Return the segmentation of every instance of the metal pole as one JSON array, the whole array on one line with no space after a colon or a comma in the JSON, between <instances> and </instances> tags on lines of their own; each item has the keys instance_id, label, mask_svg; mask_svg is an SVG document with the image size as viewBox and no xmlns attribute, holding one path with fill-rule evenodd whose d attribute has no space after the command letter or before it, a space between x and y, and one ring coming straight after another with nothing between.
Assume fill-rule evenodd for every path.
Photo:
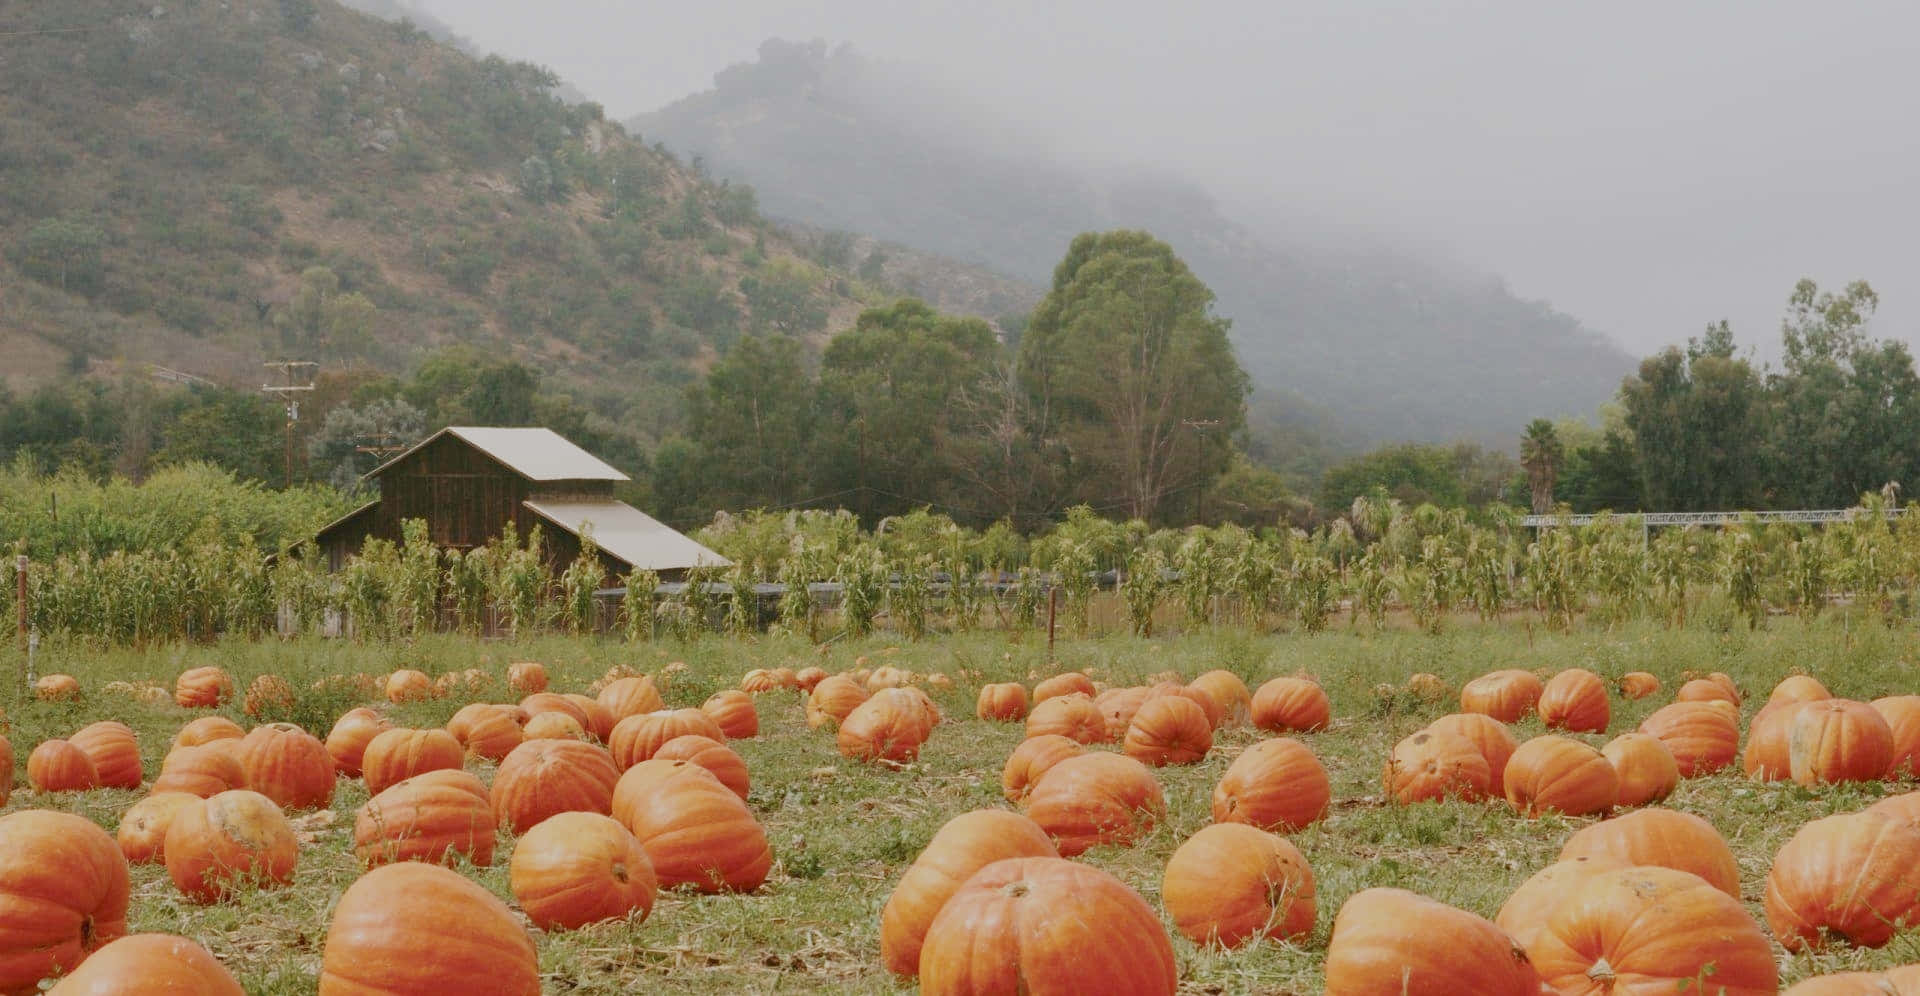
<instances>
[{"instance_id":1,"label":"metal pole","mask_svg":"<svg viewBox=\"0 0 1920 996\"><path fill-rule=\"evenodd\" d=\"M24 648L28 637L29 629L28 578L29 557L22 553L17 556L16 563L17 610L18 620L18 635Z\"/></svg>"},{"instance_id":2,"label":"metal pole","mask_svg":"<svg viewBox=\"0 0 1920 996\"><path fill-rule=\"evenodd\" d=\"M1058 587L1049 585L1049 592L1047 624L1048 643L1048 661L1052 662L1054 655L1055 626L1058 598Z\"/></svg>"}]
</instances>

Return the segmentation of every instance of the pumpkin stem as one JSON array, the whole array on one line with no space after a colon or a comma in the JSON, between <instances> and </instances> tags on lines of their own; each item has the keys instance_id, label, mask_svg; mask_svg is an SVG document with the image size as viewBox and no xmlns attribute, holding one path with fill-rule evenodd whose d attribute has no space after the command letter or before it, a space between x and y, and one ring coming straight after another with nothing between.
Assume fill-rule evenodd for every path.
<instances>
[{"instance_id":1,"label":"pumpkin stem","mask_svg":"<svg viewBox=\"0 0 1920 996\"><path fill-rule=\"evenodd\" d=\"M1005 894L1013 898L1023 898L1029 894L1030 890L1030 884L1024 880L1008 883L1004 888Z\"/></svg>"},{"instance_id":2,"label":"pumpkin stem","mask_svg":"<svg viewBox=\"0 0 1920 996\"><path fill-rule=\"evenodd\" d=\"M613 878L622 884L627 884L629 880L627 867L624 862L617 862L612 865L611 873Z\"/></svg>"},{"instance_id":3,"label":"pumpkin stem","mask_svg":"<svg viewBox=\"0 0 1920 996\"><path fill-rule=\"evenodd\" d=\"M1598 984L1610 988L1615 976L1615 971L1608 961L1602 956L1586 973L1588 978Z\"/></svg>"}]
</instances>

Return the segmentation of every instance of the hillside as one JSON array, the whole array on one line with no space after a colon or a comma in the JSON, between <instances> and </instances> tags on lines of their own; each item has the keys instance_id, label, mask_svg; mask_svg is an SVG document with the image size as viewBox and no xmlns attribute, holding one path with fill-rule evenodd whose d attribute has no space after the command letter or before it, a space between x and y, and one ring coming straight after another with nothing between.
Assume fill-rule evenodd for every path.
<instances>
[{"instance_id":1,"label":"hillside","mask_svg":"<svg viewBox=\"0 0 1920 996\"><path fill-rule=\"evenodd\" d=\"M1627 353L1548 306L1516 298L1492 277L1463 276L1388 248L1335 247L1302 235L1254 231L1231 217L1204 192L1176 178L1134 171L1097 175L1065 167L1012 141L995 140L974 114L901 68L822 45L768 42L756 63L733 66L716 75L715 87L630 122L630 127L702 160L718 175L753 184L769 214L897 241L1044 284L1073 234L1096 228L1144 227L1170 242L1219 295L1219 312L1233 319L1236 348L1259 388L1281 397L1280 408L1329 415L1343 430L1365 439L1443 440L1464 436L1505 445L1532 416L1586 414L1612 395L1632 363Z\"/></svg>"}]
</instances>

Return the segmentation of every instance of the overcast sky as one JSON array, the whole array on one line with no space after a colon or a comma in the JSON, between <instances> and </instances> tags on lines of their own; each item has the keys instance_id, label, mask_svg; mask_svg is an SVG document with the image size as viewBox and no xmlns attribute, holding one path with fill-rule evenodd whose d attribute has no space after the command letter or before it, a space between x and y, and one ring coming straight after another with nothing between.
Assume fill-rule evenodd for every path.
<instances>
[{"instance_id":1,"label":"overcast sky","mask_svg":"<svg viewBox=\"0 0 1920 996\"><path fill-rule=\"evenodd\" d=\"M1502 275L1519 295L1547 300L1638 353L1686 338L1717 317L1732 318L1740 341L1773 350L1783 300L1802 274L1833 286L1864 276L1882 293L1879 334L1920 339L1920 4L1902 0L1815 3L1796 0L1614 0L1576 5L1525 0L1193 0L1179 4L1141 0L719 0L711 3L607 0L415 0L485 48L550 65L621 118L707 87L717 69L751 58L766 37L851 43L867 56L909 62L977 97L983 108L1047 125L1067 154L1099 162L1146 162L1175 168L1206 183L1227 202L1305 212L1431 250Z\"/></svg>"}]
</instances>

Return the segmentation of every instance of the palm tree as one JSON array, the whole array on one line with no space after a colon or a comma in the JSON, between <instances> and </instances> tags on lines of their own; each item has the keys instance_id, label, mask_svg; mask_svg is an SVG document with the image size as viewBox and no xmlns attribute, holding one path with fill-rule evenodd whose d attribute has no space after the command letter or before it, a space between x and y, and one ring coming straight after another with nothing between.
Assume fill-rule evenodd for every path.
<instances>
[{"instance_id":1,"label":"palm tree","mask_svg":"<svg viewBox=\"0 0 1920 996\"><path fill-rule=\"evenodd\" d=\"M1531 506L1533 514L1549 514L1553 508L1553 491L1559 469L1564 457L1564 450L1550 419L1538 418L1529 423L1521 442L1520 461L1526 471L1531 495Z\"/></svg>"}]
</instances>

